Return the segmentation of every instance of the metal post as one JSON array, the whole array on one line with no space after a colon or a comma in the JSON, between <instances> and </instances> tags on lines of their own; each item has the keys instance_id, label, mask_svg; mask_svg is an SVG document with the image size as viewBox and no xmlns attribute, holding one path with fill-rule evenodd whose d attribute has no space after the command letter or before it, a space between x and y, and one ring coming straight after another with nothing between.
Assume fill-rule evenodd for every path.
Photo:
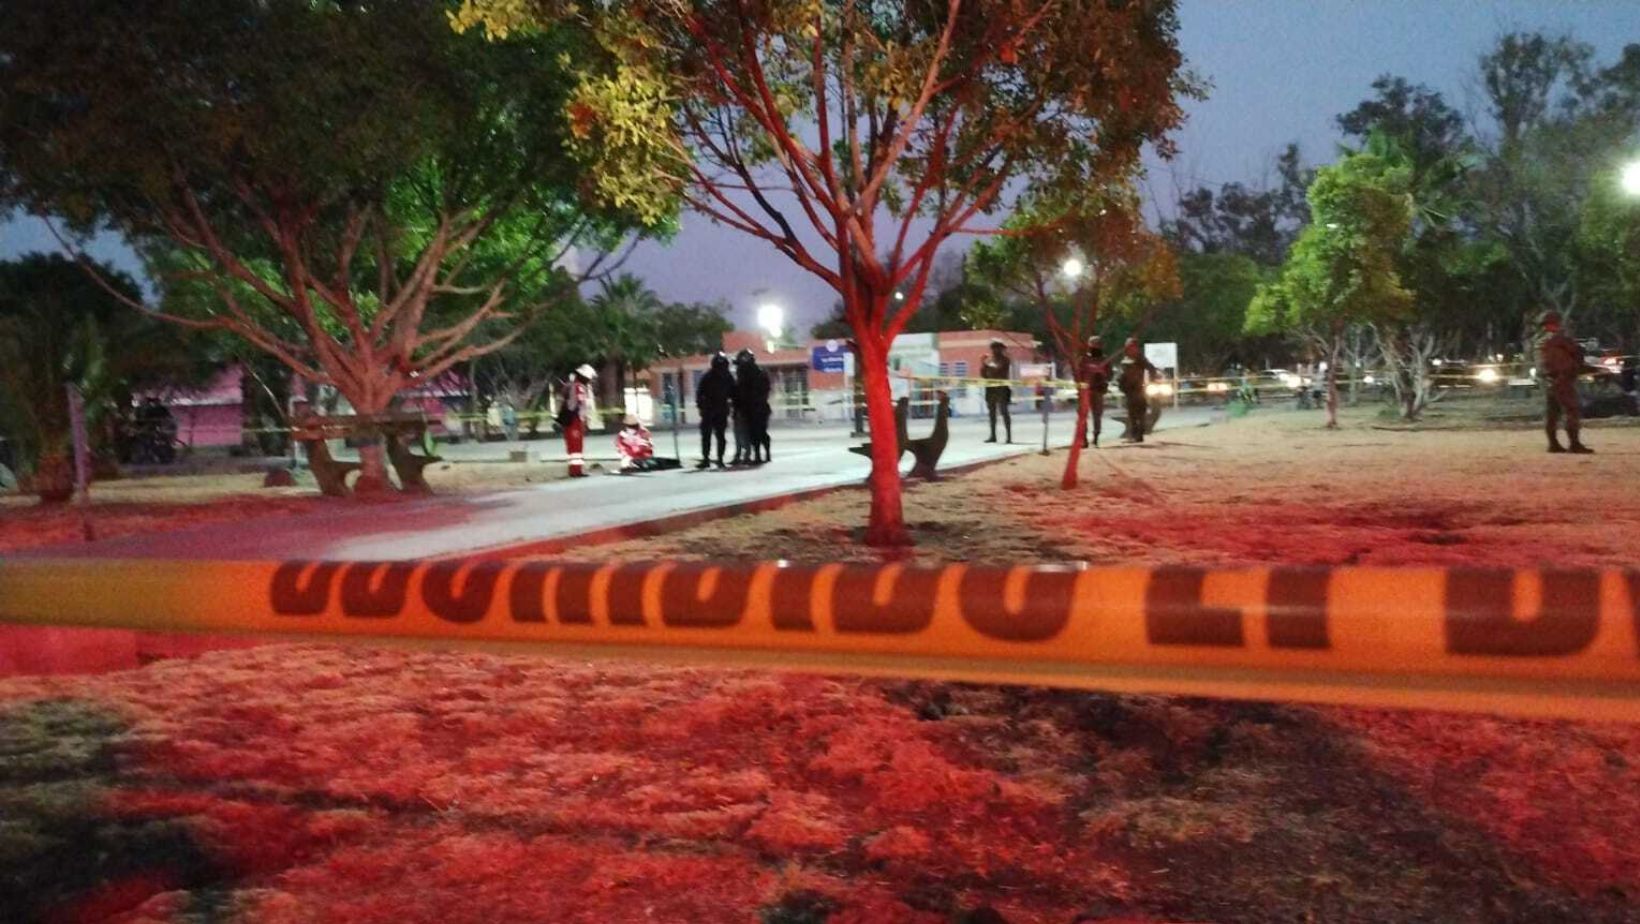
<instances>
[{"instance_id":1,"label":"metal post","mask_svg":"<svg viewBox=\"0 0 1640 924\"><path fill-rule=\"evenodd\" d=\"M1044 384L1037 386L1041 391L1043 430L1043 443L1041 454L1045 456L1050 455L1049 444L1049 425L1052 402L1052 391Z\"/></svg>"},{"instance_id":2,"label":"metal post","mask_svg":"<svg viewBox=\"0 0 1640 924\"><path fill-rule=\"evenodd\" d=\"M674 445L674 457L682 462L679 433L680 424L679 417L680 402L679 397L681 384L681 370L671 390L670 400L671 410L671 427Z\"/></svg>"}]
</instances>

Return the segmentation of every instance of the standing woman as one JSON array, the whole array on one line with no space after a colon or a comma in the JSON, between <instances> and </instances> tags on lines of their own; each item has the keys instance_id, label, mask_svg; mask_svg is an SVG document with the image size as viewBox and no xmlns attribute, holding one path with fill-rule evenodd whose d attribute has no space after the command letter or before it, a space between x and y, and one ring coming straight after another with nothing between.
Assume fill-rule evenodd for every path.
<instances>
[{"instance_id":1,"label":"standing woman","mask_svg":"<svg viewBox=\"0 0 1640 924\"><path fill-rule=\"evenodd\" d=\"M597 375L591 365L583 364L574 371L563 387L557 420L563 431L568 459L569 476L573 478L584 477L584 441L587 417L596 412L591 384Z\"/></svg>"}]
</instances>

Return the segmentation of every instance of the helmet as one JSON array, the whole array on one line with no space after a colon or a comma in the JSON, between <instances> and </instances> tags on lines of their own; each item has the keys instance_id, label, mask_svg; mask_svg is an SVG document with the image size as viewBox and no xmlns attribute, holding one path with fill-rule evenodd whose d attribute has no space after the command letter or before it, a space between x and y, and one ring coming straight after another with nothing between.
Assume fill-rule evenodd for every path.
<instances>
[{"instance_id":1,"label":"helmet","mask_svg":"<svg viewBox=\"0 0 1640 924\"><path fill-rule=\"evenodd\" d=\"M586 379L591 380L596 378L596 370L589 364L583 364L575 370L575 374L580 376Z\"/></svg>"},{"instance_id":2,"label":"helmet","mask_svg":"<svg viewBox=\"0 0 1640 924\"><path fill-rule=\"evenodd\" d=\"M727 355L720 350L712 356L711 365L713 369L727 369L729 366L729 359Z\"/></svg>"},{"instance_id":3,"label":"helmet","mask_svg":"<svg viewBox=\"0 0 1640 924\"><path fill-rule=\"evenodd\" d=\"M755 355L750 349L742 349L737 354L734 361L737 365L755 364L756 360Z\"/></svg>"},{"instance_id":4,"label":"helmet","mask_svg":"<svg viewBox=\"0 0 1640 924\"><path fill-rule=\"evenodd\" d=\"M1542 316L1541 325L1547 328L1551 326L1558 327L1562 325L1562 319L1559 312L1551 310L1547 312Z\"/></svg>"},{"instance_id":5,"label":"helmet","mask_svg":"<svg viewBox=\"0 0 1640 924\"><path fill-rule=\"evenodd\" d=\"M1086 345L1089 350L1102 350L1102 337L1098 335L1094 335L1087 338Z\"/></svg>"},{"instance_id":6,"label":"helmet","mask_svg":"<svg viewBox=\"0 0 1640 924\"><path fill-rule=\"evenodd\" d=\"M992 339L989 344L990 347L994 349L999 348L1006 348L1006 343L1000 339Z\"/></svg>"}]
</instances>

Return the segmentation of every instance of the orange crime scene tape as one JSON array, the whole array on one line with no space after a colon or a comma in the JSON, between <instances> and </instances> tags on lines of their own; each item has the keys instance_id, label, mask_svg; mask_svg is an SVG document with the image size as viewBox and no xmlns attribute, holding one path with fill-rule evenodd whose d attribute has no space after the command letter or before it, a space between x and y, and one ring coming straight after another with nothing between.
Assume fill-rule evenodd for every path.
<instances>
[{"instance_id":1,"label":"orange crime scene tape","mask_svg":"<svg viewBox=\"0 0 1640 924\"><path fill-rule=\"evenodd\" d=\"M737 665L1158 693L1394 707L1423 707L1640 722L1640 572L1336 568L1245 569L826 565L445 560L424 562L232 562L20 559L0 562L0 620L26 623L391 641L441 647L528 648L580 655L659 656Z\"/></svg>"}]
</instances>

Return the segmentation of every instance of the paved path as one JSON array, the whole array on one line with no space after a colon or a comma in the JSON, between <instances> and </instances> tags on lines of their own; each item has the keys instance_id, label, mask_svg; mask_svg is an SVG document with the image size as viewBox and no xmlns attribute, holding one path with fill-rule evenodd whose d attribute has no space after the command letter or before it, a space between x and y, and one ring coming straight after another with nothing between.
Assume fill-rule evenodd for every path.
<instances>
[{"instance_id":1,"label":"paved path","mask_svg":"<svg viewBox=\"0 0 1640 924\"><path fill-rule=\"evenodd\" d=\"M304 558L384 560L433 557L537 542L800 492L863 482L869 471L869 459L846 452L855 442L844 425L782 428L774 432L775 462L761 468L702 472L690 470L621 477L602 475L492 493L377 504L340 502L332 509L70 546L45 547L26 556L238 560ZM1015 445L984 444L985 422L971 418L952 421L952 438L941 465L952 466L997 459L1041 449L1041 418L1015 417ZM1188 408L1164 413L1160 429L1205 425L1210 416L1206 408ZM1074 415L1055 414L1049 440L1055 447L1068 444ZM686 461L699 447L692 431L680 437ZM671 452L670 432L656 432L657 450ZM912 421L912 434L927 432L929 421Z\"/></svg>"}]
</instances>

